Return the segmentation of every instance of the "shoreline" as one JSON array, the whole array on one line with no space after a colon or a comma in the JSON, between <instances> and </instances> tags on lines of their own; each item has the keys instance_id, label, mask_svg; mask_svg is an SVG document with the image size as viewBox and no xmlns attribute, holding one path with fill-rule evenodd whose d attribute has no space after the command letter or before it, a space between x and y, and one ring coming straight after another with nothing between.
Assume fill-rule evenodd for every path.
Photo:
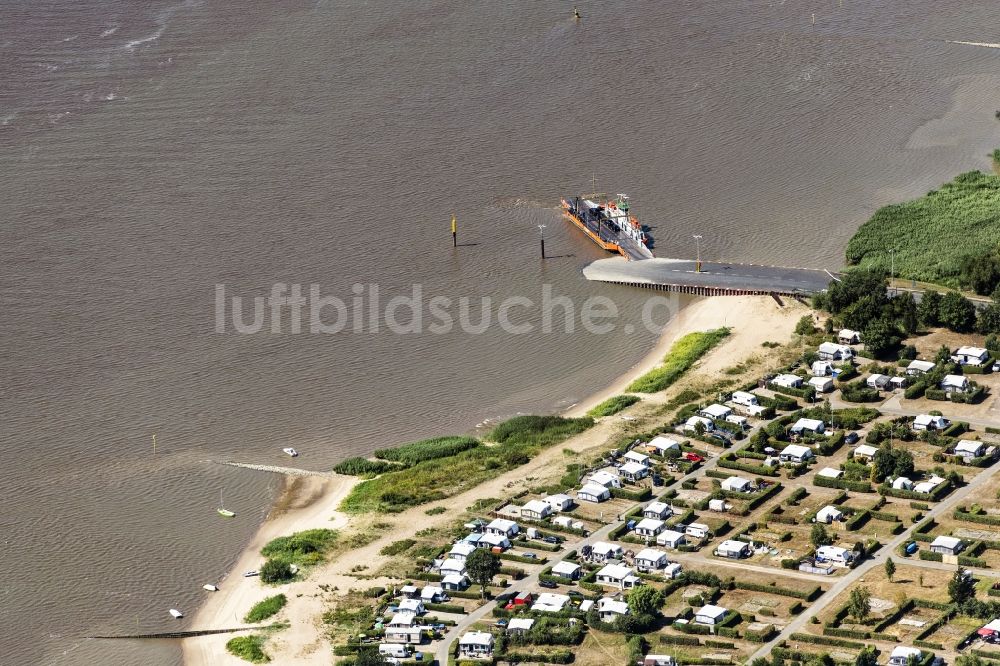
<instances>
[{"instance_id":1,"label":"shoreline","mask_svg":"<svg viewBox=\"0 0 1000 666\"><path fill-rule=\"evenodd\" d=\"M350 551L314 569L308 579L275 586L242 583L241 571L260 567L260 550L270 539L305 529L327 527L333 529L345 528L353 518L336 510L340 502L361 479L337 475L327 478L288 479L274 507L240 556L220 587L195 613L191 628L202 629L244 627L260 631L260 625L245 625L239 620L255 602L281 591L289 597L289 605L275 619L288 619L292 625L269 638L269 650L275 663L328 664L330 659L320 619L323 609L322 594L334 586L345 589L354 581L348 572L355 566L378 562L380 546L418 530L454 520L448 513L428 517L426 510L435 506L464 506L463 496L492 496L491 492L510 492L510 483L544 470L562 457L561 448L573 448L581 451L604 444L619 420L606 416L592 428L542 452L525 465L447 499L414 507L399 514L378 514L378 520L393 523L376 542ZM698 299L684 305L664 328L655 346L639 361L598 392L560 412L564 416L579 416L606 398L621 393L630 381L659 365L674 342L687 333L743 323L728 339L698 362L683 379L702 370L721 370L779 332L782 322L789 333L804 309L792 300L780 307L768 296L721 296ZM236 633L181 639L184 666L248 663L227 653L225 643ZM636 407L661 402L665 392L644 395ZM379 579L365 579L360 587L375 585ZM304 492L310 493L304 506L298 506Z\"/></svg>"}]
</instances>

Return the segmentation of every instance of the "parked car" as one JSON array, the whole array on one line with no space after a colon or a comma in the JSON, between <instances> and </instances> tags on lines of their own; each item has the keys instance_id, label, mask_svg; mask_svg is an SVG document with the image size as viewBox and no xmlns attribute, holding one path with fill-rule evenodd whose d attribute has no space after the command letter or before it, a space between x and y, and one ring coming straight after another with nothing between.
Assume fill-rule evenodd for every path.
<instances>
[{"instance_id":1,"label":"parked car","mask_svg":"<svg viewBox=\"0 0 1000 666\"><path fill-rule=\"evenodd\" d=\"M551 581L542 580L539 582L539 586L545 588L553 589L558 587L557 584Z\"/></svg>"},{"instance_id":2,"label":"parked car","mask_svg":"<svg viewBox=\"0 0 1000 666\"><path fill-rule=\"evenodd\" d=\"M535 553L529 552L522 552L519 556L528 559L537 559L537 557Z\"/></svg>"},{"instance_id":3,"label":"parked car","mask_svg":"<svg viewBox=\"0 0 1000 666\"><path fill-rule=\"evenodd\" d=\"M852 445L859 441L860 437L857 432L852 431L846 434L844 441L846 445Z\"/></svg>"},{"instance_id":4,"label":"parked car","mask_svg":"<svg viewBox=\"0 0 1000 666\"><path fill-rule=\"evenodd\" d=\"M562 541L559 537L553 536L547 536L543 538L544 542L551 544L558 544Z\"/></svg>"},{"instance_id":5,"label":"parked car","mask_svg":"<svg viewBox=\"0 0 1000 666\"><path fill-rule=\"evenodd\" d=\"M689 452L684 454L684 458L688 461L697 463L704 462L705 459L701 456L694 453Z\"/></svg>"}]
</instances>

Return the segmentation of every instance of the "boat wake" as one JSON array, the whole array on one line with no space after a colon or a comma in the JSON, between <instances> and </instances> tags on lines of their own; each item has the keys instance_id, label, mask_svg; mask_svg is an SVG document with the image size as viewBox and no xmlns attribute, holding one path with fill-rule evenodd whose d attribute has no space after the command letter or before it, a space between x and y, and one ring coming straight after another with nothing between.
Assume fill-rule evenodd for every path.
<instances>
[{"instance_id":1,"label":"boat wake","mask_svg":"<svg viewBox=\"0 0 1000 666\"><path fill-rule=\"evenodd\" d=\"M166 29L166 21L158 27L156 31L149 36L127 42L123 48L127 50L133 49L144 44L152 42L160 38L164 33Z\"/></svg>"},{"instance_id":2,"label":"boat wake","mask_svg":"<svg viewBox=\"0 0 1000 666\"><path fill-rule=\"evenodd\" d=\"M981 47L986 48L1000 49L1000 43L975 42L969 41L947 40L947 44L948 43Z\"/></svg>"}]
</instances>

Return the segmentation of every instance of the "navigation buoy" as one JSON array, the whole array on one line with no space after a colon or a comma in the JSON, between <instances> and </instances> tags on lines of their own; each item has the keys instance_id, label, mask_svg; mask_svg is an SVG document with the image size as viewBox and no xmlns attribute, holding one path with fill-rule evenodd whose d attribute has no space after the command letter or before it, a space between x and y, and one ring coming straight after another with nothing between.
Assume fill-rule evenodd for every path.
<instances>
[{"instance_id":1,"label":"navigation buoy","mask_svg":"<svg viewBox=\"0 0 1000 666\"><path fill-rule=\"evenodd\" d=\"M573 9L573 16L575 20L579 20L582 18L577 8L575 6Z\"/></svg>"}]
</instances>

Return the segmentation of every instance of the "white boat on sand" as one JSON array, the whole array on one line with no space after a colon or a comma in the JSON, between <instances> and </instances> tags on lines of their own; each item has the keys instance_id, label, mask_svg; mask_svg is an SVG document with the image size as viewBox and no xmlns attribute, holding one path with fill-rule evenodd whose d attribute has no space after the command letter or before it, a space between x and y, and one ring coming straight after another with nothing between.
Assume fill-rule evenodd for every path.
<instances>
[{"instance_id":1,"label":"white boat on sand","mask_svg":"<svg viewBox=\"0 0 1000 666\"><path fill-rule=\"evenodd\" d=\"M171 608L169 611L170 615L174 617L176 619L180 619L184 617L184 614L179 610Z\"/></svg>"},{"instance_id":2,"label":"white boat on sand","mask_svg":"<svg viewBox=\"0 0 1000 666\"><path fill-rule=\"evenodd\" d=\"M216 585L210 584L206 584L202 586L204 590L213 592L218 591L218 587Z\"/></svg>"}]
</instances>

